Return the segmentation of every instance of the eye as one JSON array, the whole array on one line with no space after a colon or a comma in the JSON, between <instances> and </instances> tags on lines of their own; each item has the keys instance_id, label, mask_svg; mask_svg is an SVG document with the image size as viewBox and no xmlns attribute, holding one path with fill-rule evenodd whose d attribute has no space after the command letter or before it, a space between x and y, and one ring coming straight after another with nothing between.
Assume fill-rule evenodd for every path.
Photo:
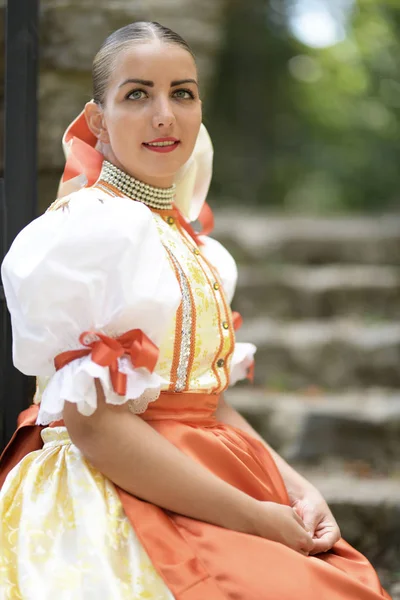
<instances>
[{"instance_id":1,"label":"eye","mask_svg":"<svg viewBox=\"0 0 400 600\"><path fill-rule=\"evenodd\" d=\"M178 89L180 90L176 90L173 94L173 96L179 99L194 99L194 95L192 91L187 89Z\"/></svg>"},{"instance_id":2,"label":"eye","mask_svg":"<svg viewBox=\"0 0 400 600\"><path fill-rule=\"evenodd\" d=\"M127 95L127 99L138 100L140 100L147 96L147 94L144 90L138 89L132 91Z\"/></svg>"}]
</instances>

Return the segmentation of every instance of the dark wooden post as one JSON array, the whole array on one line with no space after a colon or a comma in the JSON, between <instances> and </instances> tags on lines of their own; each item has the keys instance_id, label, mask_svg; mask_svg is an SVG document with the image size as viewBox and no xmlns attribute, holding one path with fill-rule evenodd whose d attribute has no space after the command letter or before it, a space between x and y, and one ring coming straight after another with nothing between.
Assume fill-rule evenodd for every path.
<instances>
[{"instance_id":1,"label":"dark wooden post","mask_svg":"<svg viewBox=\"0 0 400 600\"><path fill-rule=\"evenodd\" d=\"M4 177L0 184L1 220L1 248L3 256L20 230L36 216L37 208L37 91L39 0L8 0L6 7L5 34L5 129L4 152ZM17 414L26 407L31 399L32 381L17 371L12 364L12 346L10 320L6 310L3 290L1 290L1 362L0 407L1 424L0 435L0 446L4 446L15 430Z\"/></svg>"}]
</instances>

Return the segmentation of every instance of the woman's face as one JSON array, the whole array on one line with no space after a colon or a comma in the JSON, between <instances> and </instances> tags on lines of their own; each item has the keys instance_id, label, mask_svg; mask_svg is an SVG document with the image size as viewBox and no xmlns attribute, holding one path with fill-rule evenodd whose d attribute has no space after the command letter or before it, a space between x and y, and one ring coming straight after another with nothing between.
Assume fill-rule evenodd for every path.
<instances>
[{"instance_id":1,"label":"woman's face","mask_svg":"<svg viewBox=\"0 0 400 600\"><path fill-rule=\"evenodd\" d=\"M105 157L126 172L145 182L162 187L170 186L178 169L189 159L195 144L202 118L201 103L198 90L196 65L191 55L184 49L176 45L155 41L132 45L118 54L110 79L106 95L105 105L101 112L101 131L98 137L102 141Z\"/></svg>"}]
</instances>

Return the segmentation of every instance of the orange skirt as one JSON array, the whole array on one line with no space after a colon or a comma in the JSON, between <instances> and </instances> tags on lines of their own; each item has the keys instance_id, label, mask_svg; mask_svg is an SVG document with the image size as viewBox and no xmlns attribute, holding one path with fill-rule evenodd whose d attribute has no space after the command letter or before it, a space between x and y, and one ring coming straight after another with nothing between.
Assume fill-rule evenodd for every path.
<instances>
[{"instance_id":1,"label":"orange skirt","mask_svg":"<svg viewBox=\"0 0 400 600\"><path fill-rule=\"evenodd\" d=\"M141 500L117 487L126 515L156 569L177 600L295 600L374 600L391 598L382 588L376 573L368 560L342 539L328 552L312 557L306 557L281 544L259 537L233 531L176 514ZM214 415L219 397L214 395L162 393L159 400L151 405L141 417L170 442L219 477L257 499L285 504L289 504L286 488L271 455L259 441L240 430L218 421ZM27 453L42 448L40 433L43 428L35 425L38 408L34 404L20 415L17 430L2 456L0 464L0 487L8 473Z\"/></svg>"}]
</instances>

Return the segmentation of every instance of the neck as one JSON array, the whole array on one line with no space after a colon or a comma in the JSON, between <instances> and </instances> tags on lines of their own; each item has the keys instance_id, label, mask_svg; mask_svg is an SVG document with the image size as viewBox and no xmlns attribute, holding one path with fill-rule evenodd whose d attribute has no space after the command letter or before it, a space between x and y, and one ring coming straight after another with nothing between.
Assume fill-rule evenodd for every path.
<instances>
[{"instance_id":1,"label":"neck","mask_svg":"<svg viewBox=\"0 0 400 600\"><path fill-rule=\"evenodd\" d=\"M159 210L170 210L175 196L175 185L168 187L153 186L143 181L141 181L128 174L113 164L105 160L102 169L98 185L106 184L110 185L132 199L143 203L152 208Z\"/></svg>"},{"instance_id":2,"label":"neck","mask_svg":"<svg viewBox=\"0 0 400 600\"><path fill-rule=\"evenodd\" d=\"M163 188L170 188L174 183L174 175L169 175L161 177L149 175L143 175L129 171L123 166L112 151L108 145L104 145L101 149L104 159L110 163L115 166L123 172L137 180L154 187Z\"/></svg>"}]
</instances>

